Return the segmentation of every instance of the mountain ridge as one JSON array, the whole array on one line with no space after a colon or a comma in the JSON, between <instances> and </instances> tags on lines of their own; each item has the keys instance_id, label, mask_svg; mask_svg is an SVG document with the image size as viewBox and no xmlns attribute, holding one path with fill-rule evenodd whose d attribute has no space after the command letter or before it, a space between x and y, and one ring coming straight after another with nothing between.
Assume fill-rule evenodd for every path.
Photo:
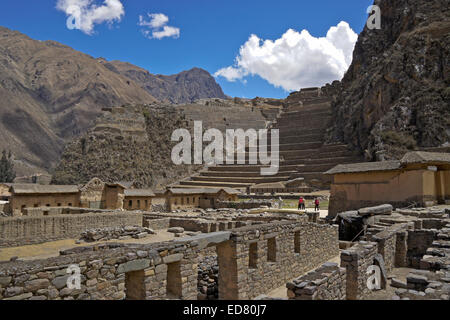
<instances>
[{"instance_id":1,"label":"mountain ridge","mask_svg":"<svg viewBox=\"0 0 450 320\"><path fill-rule=\"evenodd\" d=\"M0 110L0 149L10 149L15 156L18 175L30 175L34 173L47 173L57 164L65 144L92 128L97 117L103 108L131 104L149 104L160 102L143 85L128 77L108 69L96 58L53 40L42 41L33 39L23 33L0 26ZM167 100L189 98L185 91L194 92L190 99L194 99L196 90L178 89L183 87L182 83L177 87L170 83L165 85L172 89L164 91L159 97L173 93L173 97L167 96ZM206 97L217 91L220 98L222 91L210 74L209 77L220 90L206 92ZM164 86L166 79L162 76L158 78L159 86ZM198 81L199 88L204 84L204 78ZM128 64L138 70L144 69ZM198 93L202 98L205 92ZM190 79L195 84L195 77Z\"/></svg>"}]
</instances>

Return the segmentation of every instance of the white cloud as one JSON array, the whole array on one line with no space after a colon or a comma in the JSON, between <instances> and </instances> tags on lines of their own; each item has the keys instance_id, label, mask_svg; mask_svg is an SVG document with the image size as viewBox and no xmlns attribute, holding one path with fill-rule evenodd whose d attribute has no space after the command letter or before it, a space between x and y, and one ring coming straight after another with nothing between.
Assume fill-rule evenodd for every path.
<instances>
[{"instance_id":1,"label":"white cloud","mask_svg":"<svg viewBox=\"0 0 450 320\"><path fill-rule=\"evenodd\" d=\"M150 20L146 21L142 15L139 16L139 21L138 25L142 27L146 27L149 29L141 29L144 35L149 38L161 39L166 37L179 38L180 34L180 29L172 26L168 26L169 20L168 16L161 13L147 13Z\"/></svg>"},{"instance_id":2,"label":"white cloud","mask_svg":"<svg viewBox=\"0 0 450 320\"><path fill-rule=\"evenodd\" d=\"M57 3L56 8L66 13L69 18L67 22L67 26L72 29L78 29L89 35L93 33L95 24L100 24L106 22L111 23L120 21L125 12L123 5L120 0L104 0L102 5L98 5L94 3L94 0L58 0Z\"/></svg>"},{"instance_id":3,"label":"white cloud","mask_svg":"<svg viewBox=\"0 0 450 320\"><path fill-rule=\"evenodd\" d=\"M277 87L281 87L287 91L297 90L307 87L320 86L333 81L341 79L351 64L353 51L358 36L350 27L347 22L342 21L336 26L331 27L325 37L314 38L306 29L300 32L290 29L278 40L263 40L253 34L245 44L241 46L235 65L220 69L215 73L216 77L223 77L230 81L236 81L250 75L257 75Z\"/></svg>"}]
</instances>

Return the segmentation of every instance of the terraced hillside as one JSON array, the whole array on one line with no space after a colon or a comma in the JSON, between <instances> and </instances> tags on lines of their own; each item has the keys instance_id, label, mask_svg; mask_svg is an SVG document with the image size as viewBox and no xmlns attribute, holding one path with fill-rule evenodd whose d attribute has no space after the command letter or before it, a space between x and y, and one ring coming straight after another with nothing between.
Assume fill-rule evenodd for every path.
<instances>
[{"instance_id":1,"label":"terraced hillside","mask_svg":"<svg viewBox=\"0 0 450 320\"><path fill-rule=\"evenodd\" d=\"M284 109L268 127L279 130L280 136L279 144L280 162L279 172L273 176L264 176L260 174L261 165L222 165L208 168L189 178L178 183L176 187L230 187L244 189L251 187L256 188L260 185L269 190L277 187L273 187L279 182L286 182L303 177L306 184L320 187L329 183L323 173L338 164L352 163L362 161L361 157L353 152L344 144L325 144L325 134L331 120L331 99L323 93L321 89L313 88L291 94L284 102ZM244 119L234 124L241 123L245 130L245 125L250 123ZM250 154L246 152L247 162Z\"/></svg>"},{"instance_id":2,"label":"terraced hillside","mask_svg":"<svg viewBox=\"0 0 450 320\"><path fill-rule=\"evenodd\" d=\"M171 141L173 131L181 128L192 129L194 120L203 120L204 129L213 128L264 128L276 118L281 106L281 101L271 101L270 105L261 100L249 100L237 99L233 100L211 99L205 99L194 104L182 105L159 104L145 105L129 105L117 108L104 108L101 116L96 119L95 126L86 134L74 140L66 146L61 160L54 173L52 182L56 184L83 184L94 177L98 177L105 181L133 181L140 187L162 187L190 176L202 168L201 166L187 165L177 166L172 163L171 156L171 150L176 143Z\"/></svg>"}]
</instances>

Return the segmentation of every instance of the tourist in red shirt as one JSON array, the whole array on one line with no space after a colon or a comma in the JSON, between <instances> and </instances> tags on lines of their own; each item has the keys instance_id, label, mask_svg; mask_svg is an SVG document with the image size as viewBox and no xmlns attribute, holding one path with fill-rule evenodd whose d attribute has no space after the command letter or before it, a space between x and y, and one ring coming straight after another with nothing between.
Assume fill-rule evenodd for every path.
<instances>
[{"instance_id":1,"label":"tourist in red shirt","mask_svg":"<svg viewBox=\"0 0 450 320\"><path fill-rule=\"evenodd\" d=\"M298 206L298 210L305 210L305 201L303 197L300 197Z\"/></svg>"}]
</instances>

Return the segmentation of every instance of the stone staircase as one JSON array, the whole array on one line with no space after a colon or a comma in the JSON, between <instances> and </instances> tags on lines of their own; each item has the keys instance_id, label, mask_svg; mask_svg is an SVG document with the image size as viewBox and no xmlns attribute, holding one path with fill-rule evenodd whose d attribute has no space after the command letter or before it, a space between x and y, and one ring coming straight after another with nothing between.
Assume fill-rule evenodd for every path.
<instances>
[{"instance_id":1,"label":"stone staircase","mask_svg":"<svg viewBox=\"0 0 450 320\"><path fill-rule=\"evenodd\" d=\"M269 190L271 183L285 182L299 178L304 178L304 182L309 185L314 185L320 188L329 186L330 180L324 173L338 164L354 163L363 161L361 157L351 152L345 144L325 145L324 140L325 133L332 116L330 99L322 95L321 90L316 88L311 88L295 93L285 100L285 107L281 113L268 127L274 129L279 129L280 135L279 147L280 159L280 166L278 174L271 176L260 176L261 165L220 165L208 168L184 181L180 181L176 186L181 188L200 187L230 187L244 190L262 184L267 184ZM247 164L250 155L247 149L245 153ZM257 125L252 128L259 129ZM234 123L231 127L236 127Z\"/></svg>"}]
</instances>

